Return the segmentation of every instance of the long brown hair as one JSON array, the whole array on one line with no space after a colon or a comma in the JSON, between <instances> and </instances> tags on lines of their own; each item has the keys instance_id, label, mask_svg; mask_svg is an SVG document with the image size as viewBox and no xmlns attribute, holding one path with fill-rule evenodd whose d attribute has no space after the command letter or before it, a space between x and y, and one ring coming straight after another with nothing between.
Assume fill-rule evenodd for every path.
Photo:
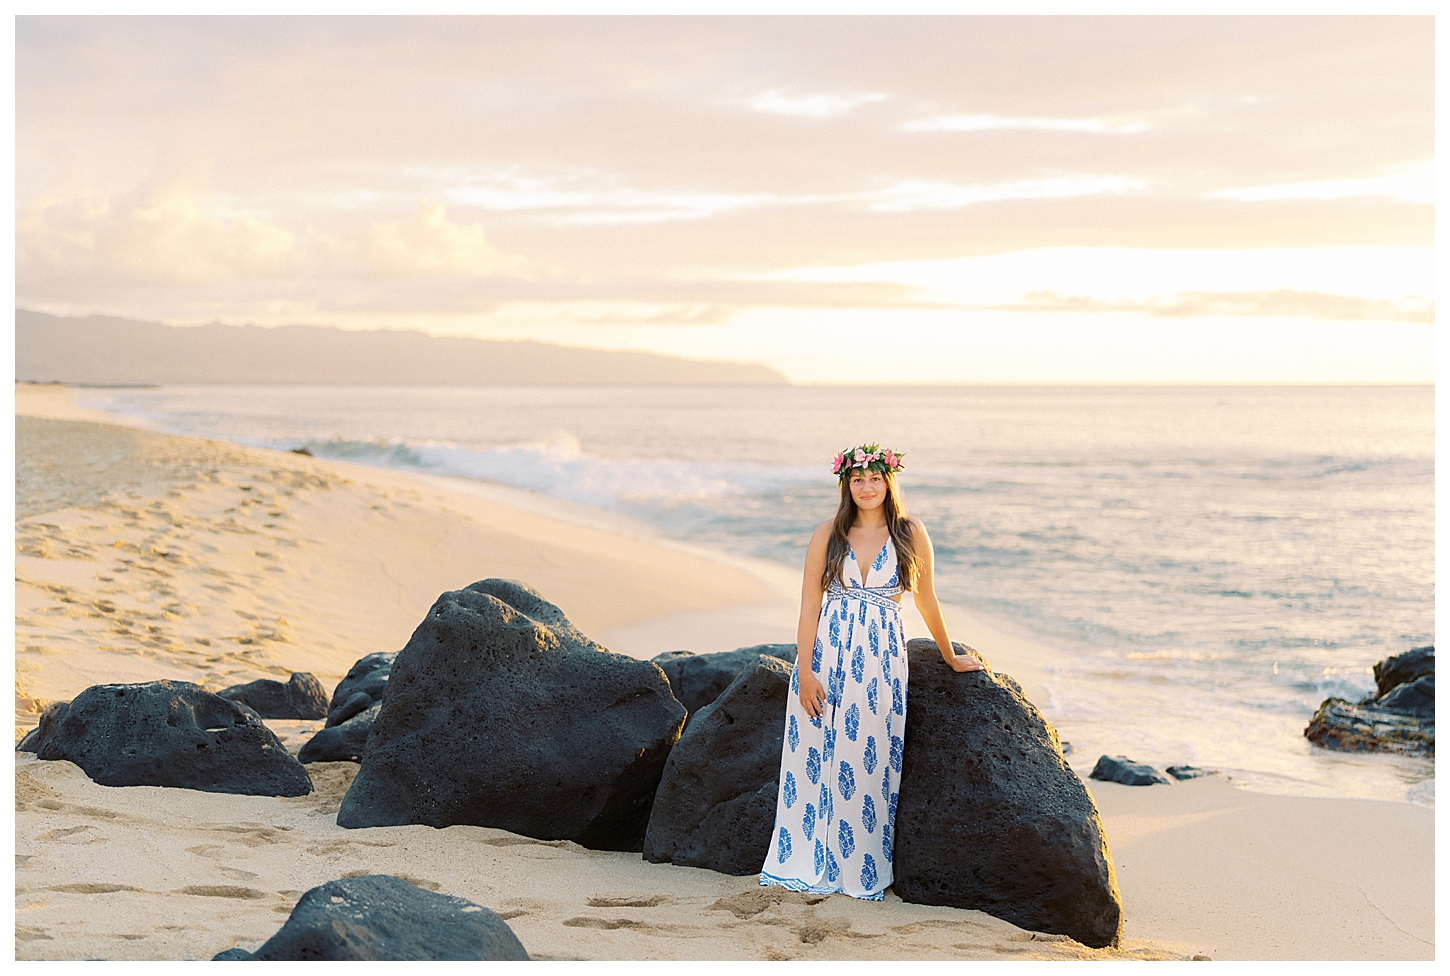
<instances>
[{"instance_id":1,"label":"long brown hair","mask_svg":"<svg viewBox=\"0 0 1450 976\"><path fill-rule=\"evenodd\" d=\"M886 495L883 504L889 535L895 547L898 560L898 577L903 589L914 592L918 577L919 559L914 547L912 531L895 473L889 470L883 473ZM833 580L841 580L844 585L843 566L849 547L847 533L857 519L858 509L850 490L850 476L840 481L840 500L828 542L826 566L822 578L822 587L827 589ZM866 570L863 566L863 584Z\"/></svg>"}]
</instances>

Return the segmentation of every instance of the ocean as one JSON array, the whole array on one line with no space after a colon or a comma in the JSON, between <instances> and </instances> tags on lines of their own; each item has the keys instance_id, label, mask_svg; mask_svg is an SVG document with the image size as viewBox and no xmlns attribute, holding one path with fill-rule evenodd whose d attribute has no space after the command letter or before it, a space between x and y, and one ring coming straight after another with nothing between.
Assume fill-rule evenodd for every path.
<instances>
[{"instance_id":1,"label":"ocean","mask_svg":"<svg viewBox=\"0 0 1450 976\"><path fill-rule=\"evenodd\" d=\"M1373 690L1372 663L1434 640L1434 395L1432 387L1299 387L601 388L225 387L85 390L81 402L143 420L157 429L283 449L305 446L319 457L500 483L628 515L671 537L720 552L768 559L799 572L811 528L834 512L836 489L829 465L836 450L873 440L905 453L905 502L933 534L940 598L1063 651L1038 705L1073 748L1069 760L1084 777L1100 753L1221 770L1247 788L1272 793L1430 801L1421 782L1433 778L1433 760L1324 752L1302 738L1303 727L1325 696L1357 699ZM1013 668L984 648L998 671Z\"/></svg>"}]
</instances>

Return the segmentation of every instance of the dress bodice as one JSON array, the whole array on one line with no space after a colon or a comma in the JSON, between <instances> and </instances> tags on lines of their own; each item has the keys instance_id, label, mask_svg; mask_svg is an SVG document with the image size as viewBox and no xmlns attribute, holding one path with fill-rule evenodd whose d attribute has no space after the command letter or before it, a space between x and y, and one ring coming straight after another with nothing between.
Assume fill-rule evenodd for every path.
<instances>
[{"instance_id":1,"label":"dress bodice","mask_svg":"<svg viewBox=\"0 0 1450 976\"><path fill-rule=\"evenodd\" d=\"M848 546L848 553L843 565L844 584L838 580L831 583L827 591L827 598L845 599L856 598L870 602L889 601L894 607L896 598L903 592L899 577L897 553L892 539L889 534L884 544L864 570L853 549Z\"/></svg>"}]
</instances>

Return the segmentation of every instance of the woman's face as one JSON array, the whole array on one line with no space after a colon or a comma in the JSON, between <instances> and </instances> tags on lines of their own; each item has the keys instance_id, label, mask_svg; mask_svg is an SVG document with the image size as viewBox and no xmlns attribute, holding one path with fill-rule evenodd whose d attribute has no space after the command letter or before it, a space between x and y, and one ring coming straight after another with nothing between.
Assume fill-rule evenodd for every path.
<instances>
[{"instance_id":1,"label":"woman's face","mask_svg":"<svg viewBox=\"0 0 1450 976\"><path fill-rule=\"evenodd\" d=\"M877 508L884 503L887 491L885 477L880 472L856 469L852 471L849 482L852 498L859 509L869 510Z\"/></svg>"}]
</instances>

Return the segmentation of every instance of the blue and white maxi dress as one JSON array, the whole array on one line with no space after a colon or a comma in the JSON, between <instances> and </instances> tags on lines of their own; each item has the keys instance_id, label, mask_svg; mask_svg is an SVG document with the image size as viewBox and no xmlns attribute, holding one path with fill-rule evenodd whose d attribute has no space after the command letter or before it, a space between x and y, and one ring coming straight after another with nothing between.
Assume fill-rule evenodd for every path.
<instances>
[{"instance_id":1,"label":"blue and white maxi dress","mask_svg":"<svg viewBox=\"0 0 1450 976\"><path fill-rule=\"evenodd\" d=\"M892 881L893 830L902 762L908 670L898 604L891 598L901 593L895 547L889 536L864 578L853 550L845 559L846 585L834 580L827 589L809 665L825 689L827 702L820 718L809 718L799 699L799 660L793 670L786 713L776 820L760 883L819 893L842 892L860 899L880 900Z\"/></svg>"}]
</instances>

